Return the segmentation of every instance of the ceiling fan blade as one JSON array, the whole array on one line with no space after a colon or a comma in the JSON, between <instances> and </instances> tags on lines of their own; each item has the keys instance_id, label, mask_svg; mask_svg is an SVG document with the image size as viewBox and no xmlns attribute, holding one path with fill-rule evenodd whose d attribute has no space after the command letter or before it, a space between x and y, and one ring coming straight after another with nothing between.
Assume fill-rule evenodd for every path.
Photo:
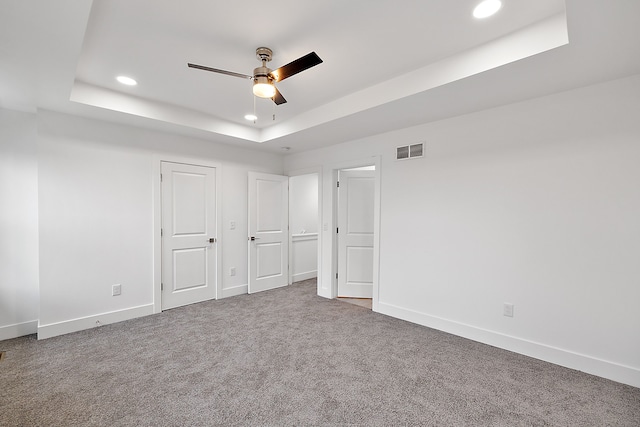
<instances>
[{"instance_id":1,"label":"ceiling fan blade","mask_svg":"<svg viewBox=\"0 0 640 427\"><path fill-rule=\"evenodd\" d=\"M312 52L291 62L275 70L270 73L276 82L278 82L319 64L323 62L315 52Z\"/></svg>"},{"instance_id":2,"label":"ceiling fan blade","mask_svg":"<svg viewBox=\"0 0 640 427\"><path fill-rule=\"evenodd\" d=\"M287 102L286 100L282 95L276 87L276 92L273 98L272 99L276 105L279 105Z\"/></svg>"},{"instance_id":3,"label":"ceiling fan blade","mask_svg":"<svg viewBox=\"0 0 640 427\"><path fill-rule=\"evenodd\" d=\"M248 79L253 79L253 77L251 76L239 73L213 68L205 66L189 63L188 62L188 67L202 70L207 71L218 73L231 76L243 78Z\"/></svg>"}]
</instances>

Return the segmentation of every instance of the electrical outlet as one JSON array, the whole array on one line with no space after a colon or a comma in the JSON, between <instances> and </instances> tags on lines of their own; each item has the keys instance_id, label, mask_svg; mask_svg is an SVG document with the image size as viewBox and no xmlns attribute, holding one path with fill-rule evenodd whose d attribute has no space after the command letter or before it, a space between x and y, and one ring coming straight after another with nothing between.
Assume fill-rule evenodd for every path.
<instances>
[{"instance_id":1,"label":"electrical outlet","mask_svg":"<svg viewBox=\"0 0 640 427\"><path fill-rule=\"evenodd\" d=\"M232 221L234 220L230 221L229 226L230 226L230 230L235 230L236 226L236 221Z\"/></svg>"},{"instance_id":2,"label":"electrical outlet","mask_svg":"<svg viewBox=\"0 0 640 427\"><path fill-rule=\"evenodd\" d=\"M112 286L112 296L117 296L121 295L121 285L119 284L115 284L113 285Z\"/></svg>"},{"instance_id":3,"label":"electrical outlet","mask_svg":"<svg viewBox=\"0 0 640 427\"><path fill-rule=\"evenodd\" d=\"M231 267L229 273L230 276L235 276L236 274L236 269L235 267Z\"/></svg>"},{"instance_id":4,"label":"electrical outlet","mask_svg":"<svg viewBox=\"0 0 640 427\"><path fill-rule=\"evenodd\" d=\"M503 310L503 315L507 317L513 317L514 313L514 305L510 303L504 303Z\"/></svg>"}]
</instances>

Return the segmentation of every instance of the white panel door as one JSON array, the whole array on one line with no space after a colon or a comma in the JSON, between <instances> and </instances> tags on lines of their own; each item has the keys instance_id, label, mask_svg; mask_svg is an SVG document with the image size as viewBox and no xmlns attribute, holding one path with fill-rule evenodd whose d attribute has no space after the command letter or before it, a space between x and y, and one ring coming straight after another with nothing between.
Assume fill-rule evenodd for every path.
<instances>
[{"instance_id":1,"label":"white panel door","mask_svg":"<svg viewBox=\"0 0 640 427\"><path fill-rule=\"evenodd\" d=\"M248 292L253 293L288 285L288 177L277 175L253 172L249 172L248 181L248 222L249 244L249 275Z\"/></svg>"},{"instance_id":2,"label":"white panel door","mask_svg":"<svg viewBox=\"0 0 640 427\"><path fill-rule=\"evenodd\" d=\"M372 298L373 290L373 257L375 172L368 170L360 170L358 171L340 171L339 186L338 227L338 297Z\"/></svg>"},{"instance_id":3,"label":"white panel door","mask_svg":"<svg viewBox=\"0 0 640 427\"><path fill-rule=\"evenodd\" d=\"M162 176L162 310L216 298L216 168L166 162L162 162L161 170Z\"/></svg>"}]
</instances>

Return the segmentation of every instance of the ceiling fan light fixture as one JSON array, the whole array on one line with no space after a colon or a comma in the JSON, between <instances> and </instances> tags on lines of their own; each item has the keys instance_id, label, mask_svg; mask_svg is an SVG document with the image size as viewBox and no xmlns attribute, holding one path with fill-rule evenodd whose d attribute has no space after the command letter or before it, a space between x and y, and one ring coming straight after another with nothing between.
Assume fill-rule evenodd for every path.
<instances>
[{"instance_id":1,"label":"ceiling fan light fixture","mask_svg":"<svg viewBox=\"0 0 640 427\"><path fill-rule=\"evenodd\" d=\"M253 94L258 97L263 98L273 98L276 93L276 89L274 85L270 81L268 77L264 76L259 76L255 78L253 88Z\"/></svg>"}]
</instances>

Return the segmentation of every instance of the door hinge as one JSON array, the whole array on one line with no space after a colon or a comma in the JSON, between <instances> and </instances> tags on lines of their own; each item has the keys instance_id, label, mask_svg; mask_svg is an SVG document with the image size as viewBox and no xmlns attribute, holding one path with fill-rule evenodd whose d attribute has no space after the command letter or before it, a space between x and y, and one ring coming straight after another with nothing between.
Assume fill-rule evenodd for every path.
<instances>
[{"instance_id":1,"label":"door hinge","mask_svg":"<svg viewBox=\"0 0 640 427\"><path fill-rule=\"evenodd\" d=\"M161 238L163 235L163 230L161 227Z\"/></svg>"},{"instance_id":2,"label":"door hinge","mask_svg":"<svg viewBox=\"0 0 640 427\"><path fill-rule=\"evenodd\" d=\"M336 279L338 279L338 273L336 273Z\"/></svg>"},{"instance_id":3,"label":"door hinge","mask_svg":"<svg viewBox=\"0 0 640 427\"><path fill-rule=\"evenodd\" d=\"M163 180L163 176L164 175L160 174L160 179L161 183Z\"/></svg>"},{"instance_id":4,"label":"door hinge","mask_svg":"<svg viewBox=\"0 0 640 427\"><path fill-rule=\"evenodd\" d=\"M337 188L339 188L339 181L337 181Z\"/></svg>"},{"instance_id":5,"label":"door hinge","mask_svg":"<svg viewBox=\"0 0 640 427\"><path fill-rule=\"evenodd\" d=\"M337 235L339 233L339 229L337 226L336 231Z\"/></svg>"},{"instance_id":6,"label":"door hinge","mask_svg":"<svg viewBox=\"0 0 640 427\"><path fill-rule=\"evenodd\" d=\"M161 283L161 292L164 288L163 283Z\"/></svg>"}]
</instances>

